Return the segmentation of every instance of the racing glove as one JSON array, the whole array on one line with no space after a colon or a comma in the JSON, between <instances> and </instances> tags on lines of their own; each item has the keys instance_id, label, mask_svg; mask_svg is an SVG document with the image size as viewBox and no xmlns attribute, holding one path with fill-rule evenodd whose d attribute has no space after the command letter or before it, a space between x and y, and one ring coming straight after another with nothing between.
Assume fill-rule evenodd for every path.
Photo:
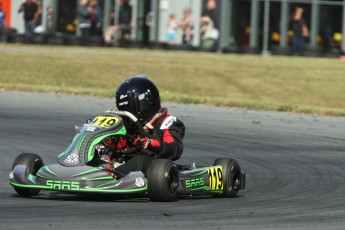
<instances>
[{"instance_id":1,"label":"racing glove","mask_svg":"<svg viewBox=\"0 0 345 230\"><path fill-rule=\"evenodd\" d=\"M133 143L135 145L139 148L143 150L148 149L156 149L160 147L161 145L159 141L154 139L151 139L147 137L141 138L139 137L135 139Z\"/></svg>"}]
</instances>

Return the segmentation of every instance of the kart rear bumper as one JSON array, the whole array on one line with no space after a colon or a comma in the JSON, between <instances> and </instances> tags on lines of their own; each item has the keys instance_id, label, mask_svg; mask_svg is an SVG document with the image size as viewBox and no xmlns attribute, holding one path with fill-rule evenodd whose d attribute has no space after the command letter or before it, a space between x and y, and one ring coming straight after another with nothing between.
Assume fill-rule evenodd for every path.
<instances>
[{"instance_id":1,"label":"kart rear bumper","mask_svg":"<svg viewBox=\"0 0 345 230\"><path fill-rule=\"evenodd\" d=\"M240 180L240 189L243 189L241 190L245 189L246 175L244 171L241 171Z\"/></svg>"}]
</instances>

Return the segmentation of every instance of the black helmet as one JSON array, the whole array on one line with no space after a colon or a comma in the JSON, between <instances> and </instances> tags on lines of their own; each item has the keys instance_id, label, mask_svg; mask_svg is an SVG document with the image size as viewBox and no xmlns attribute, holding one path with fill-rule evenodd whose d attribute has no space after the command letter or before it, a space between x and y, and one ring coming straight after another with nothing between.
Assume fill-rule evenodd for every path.
<instances>
[{"instance_id":1,"label":"black helmet","mask_svg":"<svg viewBox=\"0 0 345 230\"><path fill-rule=\"evenodd\" d=\"M122 83L117 89L115 94L116 102L117 109L121 111L126 111L130 112L136 116L141 122L147 122L160 110L161 106L159 91L152 81L149 80L146 75L139 75L125 79Z\"/></svg>"}]
</instances>

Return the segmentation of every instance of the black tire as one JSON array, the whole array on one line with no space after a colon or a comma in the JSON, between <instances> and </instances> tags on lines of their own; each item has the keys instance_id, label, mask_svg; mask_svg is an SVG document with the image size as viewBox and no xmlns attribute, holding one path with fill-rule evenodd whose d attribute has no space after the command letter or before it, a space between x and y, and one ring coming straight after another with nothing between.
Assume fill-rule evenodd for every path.
<instances>
[{"instance_id":1,"label":"black tire","mask_svg":"<svg viewBox=\"0 0 345 230\"><path fill-rule=\"evenodd\" d=\"M13 164L12 169L13 170L15 166L20 165L22 165L26 167L25 176L29 175L30 174L35 175L40 168L44 166L43 161L39 155L32 153L21 153L15 160ZM33 189L18 187L14 187L15 191L20 195L26 197L37 195L40 191L39 189Z\"/></svg>"},{"instance_id":2,"label":"black tire","mask_svg":"<svg viewBox=\"0 0 345 230\"><path fill-rule=\"evenodd\" d=\"M236 196L241 187L241 170L239 165L238 162L232 159L226 158L220 158L215 160L214 165L214 166L218 165L222 166L223 189L223 193L220 196L227 198L231 198Z\"/></svg>"},{"instance_id":3,"label":"black tire","mask_svg":"<svg viewBox=\"0 0 345 230\"><path fill-rule=\"evenodd\" d=\"M177 201L178 197L177 197L179 182L179 173L177 168L175 164L171 160L163 159L154 159L150 164L147 175L148 185L148 195L150 200L154 201L169 202L173 201Z\"/></svg>"}]
</instances>

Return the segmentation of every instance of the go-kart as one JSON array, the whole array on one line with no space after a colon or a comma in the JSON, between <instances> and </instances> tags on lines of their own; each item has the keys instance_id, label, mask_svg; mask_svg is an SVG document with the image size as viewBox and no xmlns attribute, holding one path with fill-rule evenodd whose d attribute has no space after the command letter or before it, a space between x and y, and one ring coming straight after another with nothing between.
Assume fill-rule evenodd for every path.
<instances>
[{"instance_id":1,"label":"go-kart","mask_svg":"<svg viewBox=\"0 0 345 230\"><path fill-rule=\"evenodd\" d=\"M108 156L113 155L106 140L110 138L115 143L128 134L124 120L131 121L138 130L140 137L145 137L145 131L143 126L133 114L123 111L109 110L96 116L87 123L83 125L75 136L72 142L65 151L58 155L58 164L45 165L39 155L32 153L22 153L15 159L10 176L10 183L18 194L25 197L38 195L41 190L59 191L73 193L100 193L148 196L153 201L176 201L180 196L189 195L212 195L222 197L235 197L240 189L245 189L245 174L235 160L226 158L216 159L213 166L203 167L195 167L195 164L189 165L181 165L167 159L154 159L150 164L147 175L138 170L125 175L116 171L117 165L124 163L122 159L138 153L138 149L134 147L126 150L117 150L116 156L122 156L110 161ZM109 168L109 163L115 167Z\"/></svg>"}]
</instances>

